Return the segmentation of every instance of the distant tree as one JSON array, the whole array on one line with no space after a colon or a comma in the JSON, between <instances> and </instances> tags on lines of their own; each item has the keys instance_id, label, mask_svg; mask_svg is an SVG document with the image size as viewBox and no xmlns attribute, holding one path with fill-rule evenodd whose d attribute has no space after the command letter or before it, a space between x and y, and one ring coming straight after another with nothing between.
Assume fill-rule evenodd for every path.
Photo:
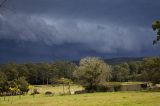
<instances>
[{"instance_id":1,"label":"distant tree","mask_svg":"<svg viewBox=\"0 0 160 106\"><path fill-rule=\"evenodd\" d=\"M7 79L7 75L6 77L5 73L0 71L0 83L2 83L6 81Z\"/></svg>"},{"instance_id":2,"label":"distant tree","mask_svg":"<svg viewBox=\"0 0 160 106\"><path fill-rule=\"evenodd\" d=\"M142 63L142 77L144 81L151 81L153 84L160 83L160 76L159 78L160 74L160 58L158 57L154 57L152 58L145 58Z\"/></svg>"},{"instance_id":3,"label":"distant tree","mask_svg":"<svg viewBox=\"0 0 160 106\"><path fill-rule=\"evenodd\" d=\"M140 72L141 64L142 64L141 61L136 61L134 62L130 62L129 65L130 70L129 75L130 73L129 78L129 80L135 81L139 81L140 80L139 76L140 78L141 70Z\"/></svg>"},{"instance_id":4,"label":"distant tree","mask_svg":"<svg viewBox=\"0 0 160 106\"><path fill-rule=\"evenodd\" d=\"M112 75L115 82L116 81L120 81L121 82L128 81L129 71L129 67L127 63L122 63L124 64L117 65L113 67Z\"/></svg>"},{"instance_id":5,"label":"distant tree","mask_svg":"<svg viewBox=\"0 0 160 106\"><path fill-rule=\"evenodd\" d=\"M37 69L38 79L41 83L42 82L43 85L46 84L48 85L49 84L49 80L51 76L51 70L50 72L51 68L50 70L50 65L46 63L41 63L37 64Z\"/></svg>"},{"instance_id":6,"label":"distant tree","mask_svg":"<svg viewBox=\"0 0 160 106\"><path fill-rule=\"evenodd\" d=\"M5 87L4 88L5 85L5 81L6 83L7 79L6 75L2 72L1 71L0 69L0 93L2 93L3 92Z\"/></svg>"},{"instance_id":7,"label":"distant tree","mask_svg":"<svg viewBox=\"0 0 160 106\"><path fill-rule=\"evenodd\" d=\"M51 65L51 70L53 74L53 75L52 79L53 77L57 77L57 79L59 79L63 77L65 78L72 79L73 77L73 73L77 66L75 66L77 65L71 62L65 61L56 61L52 64Z\"/></svg>"},{"instance_id":8,"label":"distant tree","mask_svg":"<svg viewBox=\"0 0 160 106\"><path fill-rule=\"evenodd\" d=\"M156 44L159 40L160 42L160 21L155 21L152 23L152 27L155 32L156 30L157 36L156 38L153 42L153 44Z\"/></svg>"},{"instance_id":9,"label":"distant tree","mask_svg":"<svg viewBox=\"0 0 160 106\"><path fill-rule=\"evenodd\" d=\"M7 63L9 64L5 64L2 68L3 73L4 72L6 76L8 81L11 81L18 78L18 74L19 74L17 70L17 65L13 63Z\"/></svg>"},{"instance_id":10,"label":"distant tree","mask_svg":"<svg viewBox=\"0 0 160 106\"><path fill-rule=\"evenodd\" d=\"M149 76L147 71L143 70L141 74L141 80L146 82L149 81L150 81L150 77L147 76Z\"/></svg>"},{"instance_id":11,"label":"distant tree","mask_svg":"<svg viewBox=\"0 0 160 106\"><path fill-rule=\"evenodd\" d=\"M142 64L138 61L139 62L135 61L137 62L130 62L129 65L130 74L134 73L137 74L139 73L140 64Z\"/></svg>"},{"instance_id":12,"label":"distant tree","mask_svg":"<svg viewBox=\"0 0 160 106\"><path fill-rule=\"evenodd\" d=\"M53 76L53 78L50 78L49 82L53 85L51 86L57 85L55 84L59 84L58 79L58 78Z\"/></svg>"},{"instance_id":13,"label":"distant tree","mask_svg":"<svg viewBox=\"0 0 160 106\"><path fill-rule=\"evenodd\" d=\"M100 58L94 57L86 57L88 58L84 58L80 60L80 65L77 70L74 71L74 76L77 78L78 82L88 90L92 90L96 89L97 86L106 82L107 80L108 82L111 78L111 67L102 60Z\"/></svg>"},{"instance_id":14,"label":"distant tree","mask_svg":"<svg viewBox=\"0 0 160 106\"><path fill-rule=\"evenodd\" d=\"M39 84L38 77L38 70L37 72L38 68L37 69L38 66L37 65L32 63L28 63L27 65L26 63L26 66L28 70L29 74L28 75L28 82L31 84Z\"/></svg>"},{"instance_id":15,"label":"distant tree","mask_svg":"<svg viewBox=\"0 0 160 106\"><path fill-rule=\"evenodd\" d=\"M18 73L18 78L23 77L27 78L28 79L29 72L25 64L18 64L16 67L16 69Z\"/></svg>"}]
</instances>

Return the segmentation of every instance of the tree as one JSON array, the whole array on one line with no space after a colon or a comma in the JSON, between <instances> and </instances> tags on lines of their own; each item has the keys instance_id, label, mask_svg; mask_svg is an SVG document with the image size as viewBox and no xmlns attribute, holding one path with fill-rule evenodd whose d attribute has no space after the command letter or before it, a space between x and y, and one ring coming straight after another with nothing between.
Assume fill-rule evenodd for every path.
<instances>
[{"instance_id":1,"label":"tree","mask_svg":"<svg viewBox=\"0 0 160 106\"><path fill-rule=\"evenodd\" d=\"M5 73L0 71L0 83L2 83L7 80L7 78L5 74Z\"/></svg>"},{"instance_id":2,"label":"tree","mask_svg":"<svg viewBox=\"0 0 160 106\"><path fill-rule=\"evenodd\" d=\"M153 44L156 44L159 40L160 42L160 21L155 21L152 23L152 27L155 32L156 30L157 36L156 38L153 42Z\"/></svg>"},{"instance_id":3,"label":"tree","mask_svg":"<svg viewBox=\"0 0 160 106\"><path fill-rule=\"evenodd\" d=\"M24 64L19 64L17 65L18 77L26 77L26 79L29 73L28 69L27 68Z\"/></svg>"},{"instance_id":4,"label":"tree","mask_svg":"<svg viewBox=\"0 0 160 106\"><path fill-rule=\"evenodd\" d=\"M142 63L142 77L144 81L150 81L154 84L160 83L160 76L159 78L160 74L160 58L158 57L154 57L152 58L145 58Z\"/></svg>"},{"instance_id":5,"label":"tree","mask_svg":"<svg viewBox=\"0 0 160 106\"><path fill-rule=\"evenodd\" d=\"M78 70L75 70L73 74L74 74L74 75L77 79L80 84L86 88L84 89L91 90L95 90L97 86L99 86L101 84L105 83L105 82L110 80L111 76L111 67L102 60L100 58L94 57L86 57L88 58L84 58L80 60L80 66L76 69Z\"/></svg>"},{"instance_id":6,"label":"tree","mask_svg":"<svg viewBox=\"0 0 160 106\"><path fill-rule=\"evenodd\" d=\"M38 79L40 81L42 81L43 85L46 84L48 85L49 84L49 80L51 75L50 65L46 63L40 63L38 64L37 65ZM46 82L46 83L45 84L45 82Z\"/></svg>"},{"instance_id":7,"label":"tree","mask_svg":"<svg viewBox=\"0 0 160 106\"><path fill-rule=\"evenodd\" d=\"M26 63L26 66L28 70L29 75L28 76L28 80L29 78L28 82L31 84L39 84L38 81L38 74L37 69L38 71L37 65L32 63L28 63L27 65Z\"/></svg>"},{"instance_id":8,"label":"tree","mask_svg":"<svg viewBox=\"0 0 160 106\"><path fill-rule=\"evenodd\" d=\"M72 79L73 79L73 73L77 66L75 66L77 65L71 62L65 61L55 61L51 66L51 70L53 74L52 80L54 78L55 79L59 79L63 77L65 78Z\"/></svg>"},{"instance_id":9,"label":"tree","mask_svg":"<svg viewBox=\"0 0 160 106\"><path fill-rule=\"evenodd\" d=\"M129 67L127 63L122 63L124 64L117 65L113 67L113 72L112 70L113 74L112 72L113 76L114 81L120 81L120 82L124 81L128 81L129 69Z\"/></svg>"},{"instance_id":10,"label":"tree","mask_svg":"<svg viewBox=\"0 0 160 106\"><path fill-rule=\"evenodd\" d=\"M7 79L6 75L2 72L1 71L0 69L0 93L2 93L4 90L4 85L5 87L4 83L8 80ZM0 95L1 95L2 94L0 94Z\"/></svg>"},{"instance_id":11,"label":"tree","mask_svg":"<svg viewBox=\"0 0 160 106\"><path fill-rule=\"evenodd\" d=\"M17 65L12 63L7 63L9 64L5 64L2 68L3 73L4 72L7 77L7 80L10 81L11 81L18 78L18 74L19 74L17 70Z\"/></svg>"},{"instance_id":12,"label":"tree","mask_svg":"<svg viewBox=\"0 0 160 106\"><path fill-rule=\"evenodd\" d=\"M128 63L129 64L130 74L134 74L132 73L138 74L139 72L139 68L141 63L138 61L134 62L136 61Z\"/></svg>"}]
</instances>

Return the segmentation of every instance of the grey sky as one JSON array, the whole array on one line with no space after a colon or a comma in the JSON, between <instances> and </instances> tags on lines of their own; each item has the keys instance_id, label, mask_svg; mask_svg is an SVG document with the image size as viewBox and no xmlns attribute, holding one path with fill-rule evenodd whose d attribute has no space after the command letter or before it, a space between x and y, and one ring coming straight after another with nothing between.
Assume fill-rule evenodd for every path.
<instances>
[{"instance_id":1,"label":"grey sky","mask_svg":"<svg viewBox=\"0 0 160 106\"><path fill-rule=\"evenodd\" d=\"M160 19L159 8L160 4L160 0L93 0L8 0L5 7L11 8L11 11L5 9L1 10L0 17L0 40L4 42L0 44L0 49L6 52L8 51L1 46L7 46L7 41L14 42L15 49L10 52L14 54L18 49L21 44L25 47L19 48L30 53L21 53L17 56L22 60L26 60L24 59L29 56L32 57L41 56L45 58L51 56L55 58L53 59L64 58L75 59L83 56L87 56L94 55L92 56L110 57L133 56L152 56L160 54L159 44L155 47L152 46L152 42L155 33L152 31L151 26L152 21ZM13 59L14 55L9 58L6 56L11 54L4 55L4 54L0 56L0 59L3 55L3 61L16 60ZM66 48L69 48L70 52L66 52L67 50ZM35 47L38 52L34 52ZM45 55L41 55L41 54L45 51ZM66 45L65 49L63 47Z\"/></svg>"}]
</instances>

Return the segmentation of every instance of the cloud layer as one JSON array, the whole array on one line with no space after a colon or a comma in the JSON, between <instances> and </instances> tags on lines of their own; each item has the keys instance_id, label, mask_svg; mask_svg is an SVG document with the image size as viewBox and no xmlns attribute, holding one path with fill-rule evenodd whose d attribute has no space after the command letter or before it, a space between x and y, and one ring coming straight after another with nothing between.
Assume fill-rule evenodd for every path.
<instances>
[{"instance_id":1,"label":"cloud layer","mask_svg":"<svg viewBox=\"0 0 160 106\"><path fill-rule=\"evenodd\" d=\"M2 15L0 16L1 26L2 26L0 32L1 34L0 39L7 39L21 41L41 42L46 44L49 45L55 44L74 43L80 43L85 44L91 48L101 52L116 52L116 50L120 49L128 51L142 50L149 46L152 38L152 34L150 29L145 28L136 26L124 26L118 25L114 23L109 22L106 24L104 24L96 22L89 22L84 20L64 19L58 19L53 17L39 16L33 15L29 16L20 14L11 14L7 15ZM142 42L145 40L144 39L148 41L150 42Z\"/></svg>"},{"instance_id":2,"label":"cloud layer","mask_svg":"<svg viewBox=\"0 0 160 106\"><path fill-rule=\"evenodd\" d=\"M155 0L154 2L150 0L137 0L133 1L129 0L76 0L78 1L72 0L44 0L27 0L22 2L21 0L15 0L7 3L8 7L12 6L16 12L4 11L0 13L0 40L3 41L11 40L12 41L17 42L16 45L20 45L25 44L25 47L29 45L28 43L32 43L37 44L40 46L45 45L42 51L38 49L40 56L44 49L48 55L55 55L59 57L58 54L63 54L63 56L70 57L70 56L64 53L66 49L62 50L64 46L67 48L71 48L69 53L73 54L76 56L80 56L84 54L88 55L95 54L109 54L115 54L118 56L123 56L122 53L129 57L130 53L138 53L141 57L147 52L151 55L156 53L151 53L149 52L155 50L159 47L153 48L152 41L154 37L154 33L151 29L150 25L152 21L158 19L159 15L158 12L158 8L160 4L159 0ZM59 46L59 50L53 52L50 47L58 48ZM31 44L29 51L34 54ZM87 48L89 52L90 51L94 51L94 53L86 52ZM24 52L28 49L23 48ZM1 45L0 50L4 45L0 44ZM68 44L68 46L64 45ZM38 55L38 53L35 54Z\"/></svg>"}]
</instances>

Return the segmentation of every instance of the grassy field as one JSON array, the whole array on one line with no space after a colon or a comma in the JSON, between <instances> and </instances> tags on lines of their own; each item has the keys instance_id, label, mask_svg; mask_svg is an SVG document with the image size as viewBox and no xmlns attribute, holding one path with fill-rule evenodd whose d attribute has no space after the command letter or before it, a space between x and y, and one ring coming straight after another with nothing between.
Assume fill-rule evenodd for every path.
<instances>
[{"instance_id":1,"label":"grassy field","mask_svg":"<svg viewBox=\"0 0 160 106\"><path fill-rule=\"evenodd\" d=\"M2 100L5 99L1 97L0 100L0 106L160 106L160 92L115 92L97 93L83 94L75 95L71 95L59 96L58 93L62 91L62 86L53 87L49 86L37 86L37 87L41 93L42 94L37 95L34 97L30 95L22 96L20 100L19 96L5 97L6 101ZM44 93L46 91L51 91L56 92L56 95L54 96L45 96ZM82 89L82 87L76 86L72 86L71 90ZM66 89L67 91L67 88Z\"/></svg>"},{"instance_id":2,"label":"grassy field","mask_svg":"<svg viewBox=\"0 0 160 106\"><path fill-rule=\"evenodd\" d=\"M61 92L63 92L63 86L56 86L54 87L50 85L46 86L48 85L36 85L35 88L37 88L38 91L43 94L47 91L50 91L55 93L56 95L60 93ZM72 85L70 90L73 91L81 90L84 89L80 86L76 85ZM64 89L65 92L68 92L68 86L65 86Z\"/></svg>"}]
</instances>

